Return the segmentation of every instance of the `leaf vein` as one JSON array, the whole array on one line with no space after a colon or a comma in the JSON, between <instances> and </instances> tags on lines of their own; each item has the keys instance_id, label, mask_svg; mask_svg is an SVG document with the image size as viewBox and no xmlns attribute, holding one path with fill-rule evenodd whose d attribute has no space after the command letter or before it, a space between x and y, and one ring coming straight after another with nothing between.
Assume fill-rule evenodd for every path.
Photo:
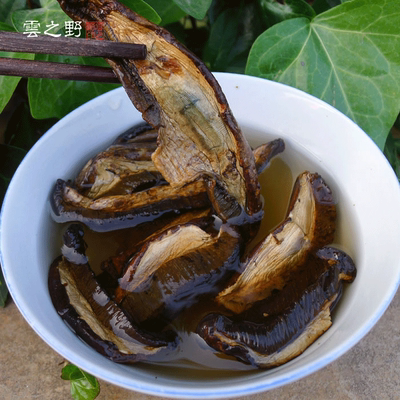
<instances>
[{"instance_id":1,"label":"leaf vein","mask_svg":"<svg viewBox=\"0 0 400 400\"><path fill-rule=\"evenodd\" d=\"M331 31L336 32L346 33L362 35L364 36L369 35L376 36L393 37L400 38L400 34L379 33L373 32L369 32L352 30L348 30L333 28L325 25L313 23L312 24L313 27L317 27Z\"/></svg>"},{"instance_id":2,"label":"leaf vein","mask_svg":"<svg viewBox=\"0 0 400 400\"><path fill-rule=\"evenodd\" d=\"M353 120L355 120L354 115L345 91L342 85L342 83L336 70L335 65L326 47L318 33L316 29L312 26L311 27L319 41L331 65L333 74L335 75L337 81L348 109L347 113L348 112Z\"/></svg>"},{"instance_id":3,"label":"leaf vein","mask_svg":"<svg viewBox=\"0 0 400 400\"><path fill-rule=\"evenodd\" d=\"M279 79L280 80L284 77L285 73L291 68L291 66L295 64L304 50L310 38L311 34L311 29L309 29L309 32L307 37L302 47L298 53L298 54L289 65L281 75ZM297 78L296 81L297 83Z\"/></svg>"}]
</instances>

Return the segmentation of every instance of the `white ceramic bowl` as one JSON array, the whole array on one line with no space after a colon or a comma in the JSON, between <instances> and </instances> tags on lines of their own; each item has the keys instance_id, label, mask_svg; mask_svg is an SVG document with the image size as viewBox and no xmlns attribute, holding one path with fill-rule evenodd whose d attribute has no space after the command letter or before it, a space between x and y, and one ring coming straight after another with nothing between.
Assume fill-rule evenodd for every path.
<instances>
[{"instance_id":1,"label":"white ceramic bowl","mask_svg":"<svg viewBox=\"0 0 400 400\"><path fill-rule=\"evenodd\" d=\"M241 374L199 373L194 370L182 373L173 368L142 365L127 366L115 364L98 354L75 336L60 319L52 305L47 288L47 276L50 263L58 254L54 223L50 220L48 198L57 178L72 178L77 172L77 166L108 144L115 136L142 119L121 88L96 98L69 114L47 132L32 149L20 165L8 189L1 214L1 260L9 290L20 311L31 326L50 346L68 360L103 380L130 389L164 397L205 398L228 397L251 394L276 387L306 376L333 361L349 349L368 332L387 308L398 287L400 272L399 242L400 232L400 192L398 182L386 159L366 134L349 119L327 104L304 93L284 85L248 76L217 73L217 77L236 117L251 144L256 145L276 137L282 137L286 143L286 150L283 157L295 174L306 168L321 173L333 189L339 205L338 229L341 243L355 260L358 270L358 277L347 289L335 313L333 326L299 357L278 368L266 371L258 370Z\"/></svg>"}]
</instances>

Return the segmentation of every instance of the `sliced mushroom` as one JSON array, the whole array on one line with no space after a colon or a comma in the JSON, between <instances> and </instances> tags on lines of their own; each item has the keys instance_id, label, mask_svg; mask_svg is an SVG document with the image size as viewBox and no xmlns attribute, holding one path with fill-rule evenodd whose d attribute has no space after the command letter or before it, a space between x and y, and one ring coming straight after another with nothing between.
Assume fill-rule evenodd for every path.
<instances>
[{"instance_id":1,"label":"sliced mushroom","mask_svg":"<svg viewBox=\"0 0 400 400\"><path fill-rule=\"evenodd\" d=\"M157 132L147 124L142 124L131 129L119 136L115 142L104 151L101 152L88 161L75 180L75 185L80 194L92 199L96 199L104 196L115 195L130 194L154 186L166 183L159 171L156 169L150 157L156 148Z\"/></svg>"},{"instance_id":2,"label":"sliced mushroom","mask_svg":"<svg viewBox=\"0 0 400 400\"><path fill-rule=\"evenodd\" d=\"M104 32L109 40L139 43L147 45L147 56L146 60L116 59L108 60L135 106L142 112L144 120L158 129L159 145L152 158L156 167L171 185L178 186L203 176L212 181L217 181L216 185L210 185L209 190L215 192L210 196L214 207L224 220L238 216L244 213L250 216L259 215L261 208L260 191L254 159L251 150L234 118L223 93L215 78L201 61L173 38L169 32L143 18L115 1L105 0L89 0L83 3L77 0L59 0L61 7L74 20L100 20L104 25ZM224 198L230 200L214 204Z\"/></svg>"},{"instance_id":3,"label":"sliced mushroom","mask_svg":"<svg viewBox=\"0 0 400 400\"><path fill-rule=\"evenodd\" d=\"M217 314L211 314L204 318L198 325L197 332L211 347L226 354L231 355L243 362L262 368L269 368L278 366L292 359L300 354L331 326L331 313L342 293L343 281L351 282L355 278L356 270L353 262L349 256L340 250L328 247L320 250L315 254L311 254L303 265L292 277L290 281L282 290L274 292L270 297L256 303L247 311L241 314L228 316Z\"/></svg>"},{"instance_id":4,"label":"sliced mushroom","mask_svg":"<svg viewBox=\"0 0 400 400\"><path fill-rule=\"evenodd\" d=\"M124 275L120 280L120 286L117 290L115 300L139 323L147 322L147 326L155 326L170 321L186 308L192 305L205 295L215 295L238 268L242 242L239 234L227 225L222 225L217 236L212 235L207 233L196 225L186 224L168 229L145 243L132 259Z\"/></svg>"},{"instance_id":5,"label":"sliced mushroom","mask_svg":"<svg viewBox=\"0 0 400 400\"><path fill-rule=\"evenodd\" d=\"M130 263L132 258L146 242L151 240L166 231L174 227L188 224L197 226L203 229L208 230L209 227L214 224L214 219L212 216L210 209L203 209L201 210L190 211L179 215L175 215L169 216L163 219L163 223L156 224L154 223L145 225L146 229L140 240L136 241L129 246L129 248L125 249L114 256L104 261L101 266L102 270L107 272L114 280L120 279ZM140 231L144 231L142 227Z\"/></svg>"},{"instance_id":6,"label":"sliced mushroom","mask_svg":"<svg viewBox=\"0 0 400 400\"><path fill-rule=\"evenodd\" d=\"M233 284L221 292L216 299L219 304L236 313L240 313L249 308L252 304L269 296L274 289L282 289L310 252L332 242L335 230L336 209L330 189L318 174L312 174L306 171L300 175L296 181L290 202L288 214L284 222L280 225L261 242L250 255L244 263L244 271Z\"/></svg>"},{"instance_id":7,"label":"sliced mushroom","mask_svg":"<svg viewBox=\"0 0 400 400\"><path fill-rule=\"evenodd\" d=\"M107 157L108 151L104 151L96 156L88 162L75 181L77 188L74 188L63 180L58 180L52 196L52 202L53 216L56 222L71 222L78 221L85 224L95 231L104 231L130 227L161 217L165 212L172 211L178 212L211 206L207 197L207 183L202 181L194 182L181 188L167 186L160 188L155 187L136 194L133 184L137 178L141 188L148 182L142 178L148 176L154 178L153 185L164 185L163 181L154 170L154 165L150 162L150 171L140 170L136 176L127 174L126 179L118 175L118 164L113 164L116 159ZM260 146L254 150L260 173L266 168L272 158L284 149L284 145L276 146L276 141L281 142L281 138ZM129 131L119 137L116 142L124 143L133 142L143 136L147 131L140 136L129 135ZM125 159L121 164L127 164L126 170L132 172L138 164ZM91 191L87 195L83 194L88 190ZM111 169L107 166L113 165Z\"/></svg>"},{"instance_id":8,"label":"sliced mushroom","mask_svg":"<svg viewBox=\"0 0 400 400\"><path fill-rule=\"evenodd\" d=\"M133 126L126 131L119 135L113 143L115 145L120 145L138 143L143 143L147 142L155 144L157 140L158 136L157 130L155 130L152 126L145 122L138 124Z\"/></svg>"},{"instance_id":9,"label":"sliced mushroom","mask_svg":"<svg viewBox=\"0 0 400 400\"><path fill-rule=\"evenodd\" d=\"M127 195L120 195L108 196L93 200L83 195L62 180L58 180L52 198L52 205L53 219L57 222L65 222L78 221L83 223L95 231L103 231L126 228L153 221L163 216L167 213L175 213L188 210L204 208L210 206L204 181L195 181L180 188L167 185L154 187L147 190Z\"/></svg>"},{"instance_id":10,"label":"sliced mushroom","mask_svg":"<svg viewBox=\"0 0 400 400\"><path fill-rule=\"evenodd\" d=\"M132 161L122 156L117 156L109 155L103 158L97 157L93 164L85 167L85 176L80 175L81 181L76 181L76 185L80 193L91 199L97 199L101 197L126 194L128 195L155 186L166 183L161 174L155 169L154 164L150 161L136 160L138 161Z\"/></svg>"},{"instance_id":11,"label":"sliced mushroom","mask_svg":"<svg viewBox=\"0 0 400 400\"><path fill-rule=\"evenodd\" d=\"M281 153L285 150L285 144L282 139L278 138L259 146L255 149L253 151L256 167L259 176L268 166L272 158Z\"/></svg>"},{"instance_id":12,"label":"sliced mushroom","mask_svg":"<svg viewBox=\"0 0 400 400\"><path fill-rule=\"evenodd\" d=\"M176 346L176 335L170 331L158 334L151 334L136 327L129 318L116 304L100 286L90 268L84 253L85 245L83 241L83 230L77 225L73 225L68 228L64 236L63 256L58 257L50 267L49 276L49 290L52 301L58 313L71 329L89 345L108 358L116 362L131 363L147 359L164 350L171 349Z\"/></svg>"}]
</instances>

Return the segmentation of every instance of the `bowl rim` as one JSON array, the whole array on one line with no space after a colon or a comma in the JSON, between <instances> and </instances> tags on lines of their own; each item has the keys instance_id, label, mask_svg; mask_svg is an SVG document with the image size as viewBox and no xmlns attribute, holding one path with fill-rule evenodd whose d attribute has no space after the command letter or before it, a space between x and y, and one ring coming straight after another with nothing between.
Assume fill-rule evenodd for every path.
<instances>
[{"instance_id":1,"label":"bowl rim","mask_svg":"<svg viewBox=\"0 0 400 400\"><path fill-rule=\"evenodd\" d=\"M47 131L35 144L19 166L12 179L6 192L0 214L0 262L8 289L17 307L27 322L42 339L58 353L63 355L67 359L73 359L76 365L105 381L127 389L157 396L166 396L176 398L219 398L234 397L254 394L282 386L309 375L324 367L341 356L357 343L370 331L386 310L396 293L400 283L400 263L397 273L397 279L387 291L380 307L370 318L367 323L363 325L345 342L339 347L328 352L320 359L309 362L305 367L298 367L293 371L289 371L271 379L259 378L259 382L255 383L253 378L250 382L244 382L231 388L207 388L197 389L179 388L173 389L167 385L157 384L144 384L134 377L130 383L118 378L117 374L106 375L103 367L91 364L88 368L84 358L68 351L60 352L58 340L54 341L52 337L48 337L48 331L30 313L26 313L22 304L22 297L9 274L8 262L4 263L4 254L8 253L3 248L3 231L4 211L7 207L9 195L18 176L30 154L40 147L47 137L54 134L62 126L77 117L89 107L108 98L112 98L115 94L125 93L124 89L120 87L99 96L82 105L68 114ZM360 136L367 140L380 152L380 151L370 137L363 132L353 121L331 106L317 98L290 86L260 78L245 75L225 73L215 73L217 80L241 79L243 83L247 80L261 80L264 85L278 86L283 90L289 93L294 94L314 103L328 107L333 112L348 120L359 132ZM388 161L382 154L387 164L392 172L392 176L387 179L394 179L397 183L399 200L400 198L400 187L396 176Z\"/></svg>"}]
</instances>

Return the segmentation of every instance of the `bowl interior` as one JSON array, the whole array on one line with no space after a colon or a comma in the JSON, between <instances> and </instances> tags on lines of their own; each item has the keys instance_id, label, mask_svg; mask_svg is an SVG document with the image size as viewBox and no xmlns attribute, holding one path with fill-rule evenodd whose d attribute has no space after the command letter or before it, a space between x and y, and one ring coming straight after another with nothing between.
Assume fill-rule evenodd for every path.
<instances>
[{"instance_id":1,"label":"bowl interior","mask_svg":"<svg viewBox=\"0 0 400 400\"><path fill-rule=\"evenodd\" d=\"M285 139L286 149L282 157L290 168L293 178L305 169L320 173L333 190L339 209L336 244L346 250L356 262L358 275L354 283L346 288L344 295L333 316L333 326L299 357L276 369L265 371L216 371L178 366L172 367L143 364L128 366L115 364L107 360L79 340L64 324L54 310L47 289L47 275L50 263L59 253L58 226L51 220L49 212L49 196L56 179L72 179L86 160L109 144L119 134L141 120L141 116L134 108L122 89L117 89L91 101L68 115L46 133L25 158L12 180L3 205L1 225L1 260L9 289L19 309L34 330L54 349L67 359L100 378L123 387L157 395L172 397L225 397L248 394L282 385L304 376L324 366L341 355L365 335L383 313L397 289L400 272L398 239L400 235L400 192L398 182L384 156L368 137L349 119L325 103L287 86L248 76L217 73L217 77L236 117L251 145L255 146L278 137Z\"/></svg>"}]
</instances>

